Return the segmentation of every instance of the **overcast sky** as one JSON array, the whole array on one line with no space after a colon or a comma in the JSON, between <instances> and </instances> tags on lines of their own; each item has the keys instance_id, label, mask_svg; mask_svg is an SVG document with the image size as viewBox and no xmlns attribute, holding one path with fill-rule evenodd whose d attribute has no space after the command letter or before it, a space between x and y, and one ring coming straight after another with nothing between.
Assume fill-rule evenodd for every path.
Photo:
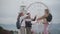
<instances>
[{"instance_id":1,"label":"overcast sky","mask_svg":"<svg viewBox=\"0 0 60 34\"><path fill-rule=\"evenodd\" d=\"M60 23L60 0L0 0L0 24L15 24L16 23L16 19L19 11L20 10L20 6L23 5L29 6L30 3L38 2L42 2L48 6L50 10L51 14L52 12L53 18L53 19L51 23Z\"/></svg>"}]
</instances>

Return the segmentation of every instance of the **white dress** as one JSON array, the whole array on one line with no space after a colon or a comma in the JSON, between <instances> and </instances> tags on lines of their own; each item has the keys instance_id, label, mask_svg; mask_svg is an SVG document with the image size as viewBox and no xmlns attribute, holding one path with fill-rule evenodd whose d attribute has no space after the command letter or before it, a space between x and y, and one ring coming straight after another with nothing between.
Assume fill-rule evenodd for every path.
<instances>
[{"instance_id":1,"label":"white dress","mask_svg":"<svg viewBox=\"0 0 60 34\"><path fill-rule=\"evenodd\" d=\"M26 17L26 15L20 17L21 28L20 28L20 32L21 34L27 34L25 33L25 19L24 18ZM23 22L21 23L21 21ZM23 21L22 21L23 20Z\"/></svg>"},{"instance_id":2,"label":"white dress","mask_svg":"<svg viewBox=\"0 0 60 34\"><path fill-rule=\"evenodd\" d=\"M25 27L25 18L27 15L25 15L20 17L20 23L21 23L21 26L24 26ZM23 22L21 23L21 21ZM23 20L23 21L22 20Z\"/></svg>"},{"instance_id":3,"label":"white dress","mask_svg":"<svg viewBox=\"0 0 60 34\"><path fill-rule=\"evenodd\" d=\"M32 28L32 30L39 32L43 32L44 28L44 25L42 19L41 22L40 20L38 24L38 22L35 23L34 21Z\"/></svg>"}]
</instances>

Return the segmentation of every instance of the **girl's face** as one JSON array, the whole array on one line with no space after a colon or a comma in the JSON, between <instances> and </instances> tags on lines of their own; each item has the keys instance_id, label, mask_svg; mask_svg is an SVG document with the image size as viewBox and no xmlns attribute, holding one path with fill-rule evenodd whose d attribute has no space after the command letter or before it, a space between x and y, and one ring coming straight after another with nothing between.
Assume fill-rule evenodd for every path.
<instances>
[{"instance_id":1,"label":"girl's face","mask_svg":"<svg viewBox=\"0 0 60 34\"><path fill-rule=\"evenodd\" d=\"M32 14L28 13L26 14L29 16Z\"/></svg>"},{"instance_id":2,"label":"girl's face","mask_svg":"<svg viewBox=\"0 0 60 34\"><path fill-rule=\"evenodd\" d=\"M47 14L46 10L45 13L46 14Z\"/></svg>"},{"instance_id":3,"label":"girl's face","mask_svg":"<svg viewBox=\"0 0 60 34\"><path fill-rule=\"evenodd\" d=\"M43 14L47 17L49 14L48 10L45 10L45 14Z\"/></svg>"},{"instance_id":4,"label":"girl's face","mask_svg":"<svg viewBox=\"0 0 60 34\"><path fill-rule=\"evenodd\" d=\"M48 14L46 12L46 10L44 14Z\"/></svg>"},{"instance_id":5,"label":"girl's face","mask_svg":"<svg viewBox=\"0 0 60 34\"><path fill-rule=\"evenodd\" d=\"M47 9L45 9L45 14L48 14L49 12L49 10Z\"/></svg>"},{"instance_id":6,"label":"girl's face","mask_svg":"<svg viewBox=\"0 0 60 34\"><path fill-rule=\"evenodd\" d=\"M21 15L22 16L25 14L22 12Z\"/></svg>"}]
</instances>

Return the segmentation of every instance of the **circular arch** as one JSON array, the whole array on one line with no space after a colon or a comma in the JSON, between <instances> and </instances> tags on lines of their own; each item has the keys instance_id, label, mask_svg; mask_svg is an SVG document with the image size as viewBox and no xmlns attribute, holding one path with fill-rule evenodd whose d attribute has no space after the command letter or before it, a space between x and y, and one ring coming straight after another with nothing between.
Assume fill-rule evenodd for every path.
<instances>
[{"instance_id":1,"label":"circular arch","mask_svg":"<svg viewBox=\"0 0 60 34\"><path fill-rule=\"evenodd\" d=\"M27 7L27 11L33 4L35 4L39 3L43 5L48 9L49 9L48 6L41 2L34 2L36 3L32 3Z\"/></svg>"},{"instance_id":2,"label":"circular arch","mask_svg":"<svg viewBox=\"0 0 60 34\"><path fill-rule=\"evenodd\" d=\"M48 6L45 4L41 2L35 2L30 4L30 5L27 7L27 13L29 13L30 12L32 17L34 17L36 14L38 17L37 18L40 17L44 15L44 10L47 9L49 10ZM39 12L40 7L42 8L41 10L42 10L42 12ZM38 12L35 13L35 11L37 11L38 10ZM37 7L38 9L34 10ZM40 6L39 8L38 6ZM43 7L45 7L44 9ZM35 7L35 8L32 7ZM42 5L40 6L40 5ZM37 6L36 5L37 5ZM35 6L36 6L36 7ZM42 6L42 7L41 6ZM43 12L43 13L42 12ZM40 14L40 15L39 15Z\"/></svg>"}]
</instances>

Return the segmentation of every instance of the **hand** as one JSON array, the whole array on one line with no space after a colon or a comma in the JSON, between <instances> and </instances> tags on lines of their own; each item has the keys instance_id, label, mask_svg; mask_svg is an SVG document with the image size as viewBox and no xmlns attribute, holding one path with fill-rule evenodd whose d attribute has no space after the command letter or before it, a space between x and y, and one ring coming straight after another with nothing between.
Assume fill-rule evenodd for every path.
<instances>
[{"instance_id":1,"label":"hand","mask_svg":"<svg viewBox=\"0 0 60 34\"><path fill-rule=\"evenodd\" d=\"M36 23L39 23L39 20L37 20Z\"/></svg>"},{"instance_id":2,"label":"hand","mask_svg":"<svg viewBox=\"0 0 60 34\"><path fill-rule=\"evenodd\" d=\"M37 21L41 20L39 19L38 17Z\"/></svg>"}]
</instances>

